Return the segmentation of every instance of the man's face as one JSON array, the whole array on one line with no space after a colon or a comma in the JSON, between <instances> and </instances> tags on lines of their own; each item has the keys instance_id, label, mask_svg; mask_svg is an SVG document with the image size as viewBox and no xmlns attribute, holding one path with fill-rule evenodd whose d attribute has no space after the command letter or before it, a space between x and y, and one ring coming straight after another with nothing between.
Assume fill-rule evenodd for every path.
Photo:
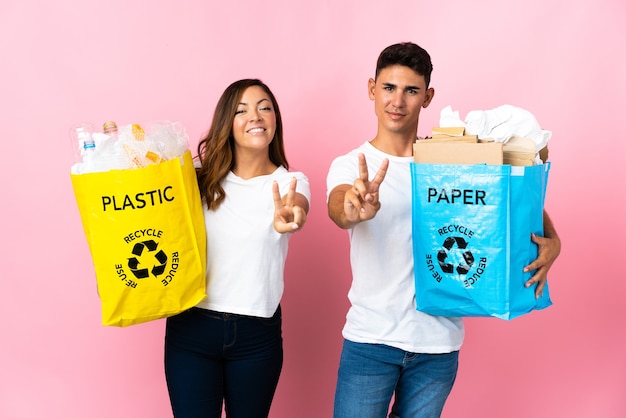
<instances>
[{"instance_id":1,"label":"man's face","mask_svg":"<svg viewBox=\"0 0 626 418\"><path fill-rule=\"evenodd\" d=\"M378 120L379 129L383 129L391 133L416 135L420 110L428 106L434 95L434 90L426 87L424 77L406 66L394 65L383 69L379 74L376 81L369 79L369 98L375 102L375 110Z\"/></svg>"}]
</instances>

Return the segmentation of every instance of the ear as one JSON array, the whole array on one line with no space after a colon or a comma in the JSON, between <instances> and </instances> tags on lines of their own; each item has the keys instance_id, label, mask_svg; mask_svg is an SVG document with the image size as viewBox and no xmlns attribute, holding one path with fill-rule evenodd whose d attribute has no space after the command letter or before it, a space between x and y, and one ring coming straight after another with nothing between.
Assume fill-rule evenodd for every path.
<instances>
[{"instance_id":1,"label":"ear","mask_svg":"<svg viewBox=\"0 0 626 418\"><path fill-rule=\"evenodd\" d=\"M371 77L368 81L368 93L370 100L374 100L375 96L375 80L372 78Z\"/></svg>"},{"instance_id":2,"label":"ear","mask_svg":"<svg viewBox=\"0 0 626 418\"><path fill-rule=\"evenodd\" d=\"M427 108L431 102L434 96L435 92L434 88L431 87L426 90L425 99L425 100L422 106L423 108Z\"/></svg>"}]
</instances>

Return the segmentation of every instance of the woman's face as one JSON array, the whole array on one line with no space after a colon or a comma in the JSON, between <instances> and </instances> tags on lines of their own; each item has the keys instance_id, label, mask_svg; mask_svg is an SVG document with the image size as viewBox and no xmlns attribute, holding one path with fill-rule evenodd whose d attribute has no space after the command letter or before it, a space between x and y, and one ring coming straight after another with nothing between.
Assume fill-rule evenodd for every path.
<instances>
[{"instance_id":1,"label":"woman's face","mask_svg":"<svg viewBox=\"0 0 626 418\"><path fill-rule=\"evenodd\" d=\"M232 130L236 148L240 150L266 150L273 139L276 129L276 114L269 95L259 86L251 86L244 91L234 117Z\"/></svg>"}]
</instances>

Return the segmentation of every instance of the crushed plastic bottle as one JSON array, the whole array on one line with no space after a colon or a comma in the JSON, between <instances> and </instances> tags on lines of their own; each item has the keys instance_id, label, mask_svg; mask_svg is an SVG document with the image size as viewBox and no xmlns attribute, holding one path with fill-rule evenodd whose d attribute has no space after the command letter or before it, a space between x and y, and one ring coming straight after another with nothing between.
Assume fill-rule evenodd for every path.
<instances>
[{"instance_id":1,"label":"crushed plastic bottle","mask_svg":"<svg viewBox=\"0 0 626 418\"><path fill-rule=\"evenodd\" d=\"M79 162L83 161L85 150L89 153L96 147L92 137L94 131L92 125L87 123L83 123L73 126L70 130L70 134L71 144L74 156L74 162Z\"/></svg>"},{"instance_id":2,"label":"crushed plastic bottle","mask_svg":"<svg viewBox=\"0 0 626 418\"><path fill-rule=\"evenodd\" d=\"M118 127L115 121L110 121L103 124L103 132L114 140L118 140Z\"/></svg>"},{"instance_id":3,"label":"crushed plastic bottle","mask_svg":"<svg viewBox=\"0 0 626 418\"><path fill-rule=\"evenodd\" d=\"M72 172L78 174L92 172L108 171L114 169L132 169L145 167L182 156L189 149L188 136L180 124L167 121L154 122L146 131L141 125L136 123L118 126L116 122L110 121L103 124L103 132L93 132L89 124L83 124L76 127L71 131L74 143L79 143L80 156L76 156L76 162L72 167ZM87 162L83 157L85 153L84 143L88 143L89 155Z\"/></svg>"}]
</instances>

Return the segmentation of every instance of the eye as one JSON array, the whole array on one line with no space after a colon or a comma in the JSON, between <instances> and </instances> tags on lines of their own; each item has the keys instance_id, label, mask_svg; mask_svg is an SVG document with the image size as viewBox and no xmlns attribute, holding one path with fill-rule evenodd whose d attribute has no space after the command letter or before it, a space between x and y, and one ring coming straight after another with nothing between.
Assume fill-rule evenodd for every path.
<instances>
[{"instance_id":1,"label":"eye","mask_svg":"<svg viewBox=\"0 0 626 418\"><path fill-rule=\"evenodd\" d=\"M260 110L263 111L270 111L273 109L269 106L263 106L265 107L261 107Z\"/></svg>"},{"instance_id":2,"label":"eye","mask_svg":"<svg viewBox=\"0 0 626 418\"><path fill-rule=\"evenodd\" d=\"M408 89L407 92L407 94L412 95L414 95L418 93L417 89Z\"/></svg>"},{"instance_id":3,"label":"eye","mask_svg":"<svg viewBox=\"0 0 626 418\"><path fill-rule=\"evenodd\" d=\"M236 115L242 114L246 112L245 111L244 109L240 109L236 111L235 114Z\"/></svg>"}]
</instances>

